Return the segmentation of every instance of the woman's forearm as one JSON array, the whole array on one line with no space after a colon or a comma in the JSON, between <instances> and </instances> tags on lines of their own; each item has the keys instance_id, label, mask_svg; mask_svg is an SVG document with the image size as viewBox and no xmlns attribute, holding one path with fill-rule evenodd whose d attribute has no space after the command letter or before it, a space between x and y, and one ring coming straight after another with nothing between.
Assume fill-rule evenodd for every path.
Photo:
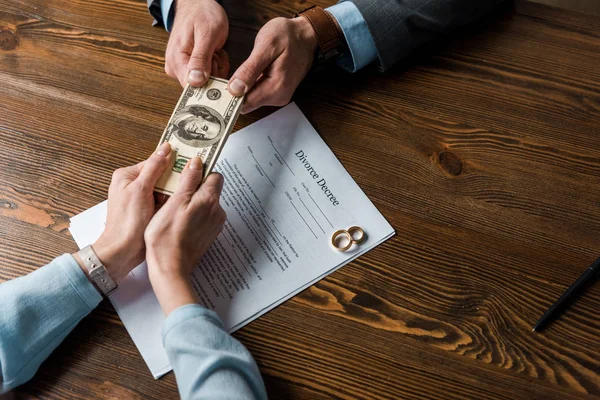
<instances>
[{"instance_id":1,"label":"woman's forearm","mask_svg":"<svg viewBox=\"0 0 600 400\"><path fill-rule=\"evenodd\" d=\"M151 284L166 317L163 329L163 344L173 367L182 399L210 398L266 399L266 391L258 368L252 356L244 346L227 332L217 314L197 304L197 296L187 275L178 273L181 269L160 268L155 265L155 259L149 259Z\"/></svg>"},{"instance_id":2,"label":"woman's forearm","mask_svg":"<svg viewBox=\"0 0 600 400\"><path fill-rule=\"evenodd\" d=\"M182 399L267 399L265 387L259 370L252 356L245 347L225 330L222 322L214 312L206 309L197 304L191 304L176 308L166 319L163 328L163 343L176 375L179 391Z\"/></svg>"},{"instance_id":3,"label":"woman's forearm","mask_svg":"<svg viewBox=\"0 0 600 400\"><path fill-rule=\"evenodd\" d=\"M170 273L161 273L155 268L149 269L150 279L153 289L165 316L169 316L171 312L180 307L189 304L196 304L198 301L197 296L192 287L190 282L190 278L180 274Z\"/></svg>"},{"instance_id":4,"label":"woman's forearm","mask_svg":"<svg viewBox=\"0 0 600 400\"><path fill-rule=\"evenodd\" d=\"M0 393L4 393L25 382L33 376L40 365L84 317L99 304L102 298L73 257L67 254L57 258L47 265L30 274L4 283L0 285Z\"/></svg>"}]
</instances>

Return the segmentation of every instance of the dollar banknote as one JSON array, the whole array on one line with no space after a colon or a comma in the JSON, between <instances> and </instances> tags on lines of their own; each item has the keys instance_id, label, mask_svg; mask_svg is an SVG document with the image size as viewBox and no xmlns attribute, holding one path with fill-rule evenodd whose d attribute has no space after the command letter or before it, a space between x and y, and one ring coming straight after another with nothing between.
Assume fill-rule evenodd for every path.
<instances>
[{"instance_id":1,"label":"dollar banknote","mask_svg":"<svg viewBox=\"0 0 600 400\"><path fill-rule=\"evenodd\" d=\"M204 164L204 178L210 174L225 143L235 124L243 102L243 97L233 97L226 89L228 80L211 77L203 87L186 86L159 142L158 147L165 142L169 142L172 149L171 165L158 181L154 191L169 195L173 194L178 185L181 172L189 160L195 156L199 156Z\"/></svg>"}]
</instances>

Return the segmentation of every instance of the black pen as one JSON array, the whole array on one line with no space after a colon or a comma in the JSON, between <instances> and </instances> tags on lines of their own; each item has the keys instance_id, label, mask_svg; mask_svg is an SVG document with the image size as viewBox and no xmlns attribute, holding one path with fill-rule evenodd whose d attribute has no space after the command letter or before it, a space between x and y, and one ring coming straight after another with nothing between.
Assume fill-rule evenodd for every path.
<instances>
[{"instance_id":1,"label":"black pen","mask_svg":"<svg viewBox=\"0 0 600 400\"><path fill-rule=\"evenodd\" d=\"M565 292L544 314L537 322L533 328L533 331L539 331L553 319L560 314L561 311L568 306L568 304L584 291L589 284L592 283L600 271L600 257L588 268L581 275Z\"/></svg>"}]
</instances>

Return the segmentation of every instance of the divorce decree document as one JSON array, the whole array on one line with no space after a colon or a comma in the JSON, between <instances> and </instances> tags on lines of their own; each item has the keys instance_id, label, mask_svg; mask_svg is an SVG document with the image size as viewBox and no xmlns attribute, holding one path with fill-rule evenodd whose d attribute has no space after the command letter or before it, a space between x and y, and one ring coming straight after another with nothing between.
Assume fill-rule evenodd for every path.
<instances>
[{"instance_id":1,"label":"divorce decree document","mask_svg":"<svg viewBox=\"0 0 600 400\"><path fill-rule=\"evenodd\" d=\"M192 282L201 304L216 311L229 331L233 332L395 234L393 229L353 180L294 103L241 130L230 137L214 169L226 178L220 203L228 214L225 227L194 272ZM110 299L153 374L157 378L171 369L161 342L161 328L164 317L150 286L145 264L141 264L123 281ZM70 230L79 247L93 243L103 231L106 218L106 201L72 218ZM335 231L357 226L365 231L365 239L342 253L332 245L332 235Z\"/></svg>"}]
</instances>

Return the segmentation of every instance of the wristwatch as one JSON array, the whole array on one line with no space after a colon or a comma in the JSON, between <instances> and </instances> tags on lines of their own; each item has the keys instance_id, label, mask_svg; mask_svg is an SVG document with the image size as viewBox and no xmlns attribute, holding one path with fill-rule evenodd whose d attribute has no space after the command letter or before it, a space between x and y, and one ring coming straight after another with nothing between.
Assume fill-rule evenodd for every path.
<instances>
[{"instance_id":1,"label":"wristwatch","mask_svg":"<svg viewBox=\"0 0 600 400\"><path fill-rule=\"evenodd\" d=\"M322 64L333 58L337 58L343 54L346 46L344 34L336 19L328 12L322 8L317 6L313 6L297 13L294 17L304 17L310 22L315 31L317 38L319 47L315 59L315 64Z\"/></svg>"},{"instance_id":2,"label":"wristwatch","mask_svg":"<svg viewBox=\"0 0 600 400\"><path fill-rule=\"evenodd\" d=\"M117 289L117 285L111 277L102 263L97 256L91 245L89 245L80 250L77 254L82 261L85 267L88 271L88 275L92 281L103 294L107 296Z\"/></svg>"}]
</instances>

